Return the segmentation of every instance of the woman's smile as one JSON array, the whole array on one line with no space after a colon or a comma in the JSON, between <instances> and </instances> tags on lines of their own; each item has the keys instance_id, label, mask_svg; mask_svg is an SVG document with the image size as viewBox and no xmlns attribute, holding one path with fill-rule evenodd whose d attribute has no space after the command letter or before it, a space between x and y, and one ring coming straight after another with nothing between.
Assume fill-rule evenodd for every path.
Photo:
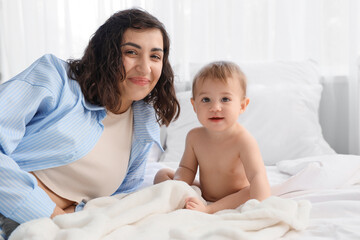
<instances>
[{"instance_id":1,"label":"woman's smile","mask_svg":"<svg viewBox=\"0 0 360 240\"><path fill-rule=\"evenodd\" d=\"M135 84L140 86L144 86L148 84L150 84L150 80L148 78L144 77L131 77L129 78L128 79L128 80Z\"/></svg>"}]
</instances>

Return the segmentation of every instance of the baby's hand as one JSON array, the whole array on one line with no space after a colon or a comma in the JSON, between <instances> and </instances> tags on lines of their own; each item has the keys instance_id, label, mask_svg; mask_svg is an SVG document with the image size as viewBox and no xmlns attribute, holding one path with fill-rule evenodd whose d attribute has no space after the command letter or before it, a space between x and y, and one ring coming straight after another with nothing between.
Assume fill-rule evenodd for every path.
<instances>
[{"instance_id":1,"label":"baby's hand","mask_svg":"<svg viewBox=\"0 0 360 240\"><path fill-rule=\"evenodd\" d=\"M199 199L194 197L190 197L185 199L185 207L186 209L199 211L207 213L207 206L203 204L203 202Z\"/></svg>"}]
</instances>

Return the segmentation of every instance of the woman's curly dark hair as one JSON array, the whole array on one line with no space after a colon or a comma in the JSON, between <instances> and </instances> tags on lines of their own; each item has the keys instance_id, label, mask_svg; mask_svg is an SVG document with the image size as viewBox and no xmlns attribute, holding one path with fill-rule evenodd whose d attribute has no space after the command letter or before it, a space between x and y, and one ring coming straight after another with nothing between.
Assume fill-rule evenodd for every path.
<instances>
[{"instance_id":1,"label":"woman's curly dark hair","mask_svg":"<svg viewBox=\"0 0 360 240\"><path fill-rule=\"evenodd\" d=\"M110 17L95 33L90 40L83 57L76 60L72 59L68 61L70 65L68 75L79 83L83 93L87 101L93 104L103 106L108 110L115 113L118 112L121 106L121 92L119 88L119 81L124 81L126 77L126 72L122 60L121 45L125 31L130 28L137 29L145 29L156 28L160 30L163 38L164 52L162 72L159 81L151 92L142 100L153 105L157 115L157 120L159 124L168 126L172 120L178 118L180 111L180 106L175 94L174 83L174 74L168 58L169 54L170 40L163 24L156 18L144 10L134 8L117 12Z\"/></svg>"}]
</instances>

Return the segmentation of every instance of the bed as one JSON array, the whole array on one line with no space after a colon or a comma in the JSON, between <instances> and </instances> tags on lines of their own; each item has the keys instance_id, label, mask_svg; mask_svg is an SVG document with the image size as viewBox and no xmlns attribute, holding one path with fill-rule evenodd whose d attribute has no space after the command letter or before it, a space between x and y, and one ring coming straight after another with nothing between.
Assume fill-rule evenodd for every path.
<instances>
[{"instance_id":1,"label":"bed","mask_svg":"<svg viewBox=\"0 0 360 240\"><path fill-rule=\"evenodd\" d=\"M189 196L201 196L199 188L176 181L169 181L156 185L152 184L155 173L163 167L175 169L179 163L184 147L186 133L192 128L199 125L190 103L190 79L202 64L189 64L189 77L176 83L177 94L182 108L180 118L169 126L161 128L161 136L164 153L155 144L149 156L143 184L137 192L109 197L100 198L89 201L84 210L76 213L59 216L54 219L38 219L21 225L11 234L10 240L25 239L191 239L310 239L360 239L360 156L341 153L343 149L343 142L335 139L346 139L347 133L338 129L346 125L346 119L337 115L342 109L335 97L346 95L346 81L328 81L320 76L315 62L310 61L299 62L238 63L248 77L249 84L248 89L250 103L245 113L239 117L239 122L247 128L258 141L272 189L272 197L262 202L250 200L236 209L222 211L211 215L183 209L185 198Z\"/></svg>"}]
</instances>

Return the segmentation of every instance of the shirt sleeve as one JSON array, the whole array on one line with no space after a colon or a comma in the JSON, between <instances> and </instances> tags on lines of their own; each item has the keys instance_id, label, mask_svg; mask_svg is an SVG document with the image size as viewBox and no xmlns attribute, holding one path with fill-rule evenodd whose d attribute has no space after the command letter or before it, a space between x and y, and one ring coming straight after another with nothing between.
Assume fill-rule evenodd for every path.
<instances>
[{"instance_id":1,"label":"shirt sleeve","mask_svg":"<svg viewBox=\"0 0 360 240\"><path fill-rule=\"evenodd\" d=\"M49 110L50 107L55 103L50 90L41 86L21 80L13 79L0 85L0 177L0 212L5 216L12 219L17 222L22 223L37 218L51 216L56 205L43 190L37 185L37 181L34 176L21 169L17 162L10 156L27 133L27 127L40 116Z\"/></svg>"}]
</instances>

